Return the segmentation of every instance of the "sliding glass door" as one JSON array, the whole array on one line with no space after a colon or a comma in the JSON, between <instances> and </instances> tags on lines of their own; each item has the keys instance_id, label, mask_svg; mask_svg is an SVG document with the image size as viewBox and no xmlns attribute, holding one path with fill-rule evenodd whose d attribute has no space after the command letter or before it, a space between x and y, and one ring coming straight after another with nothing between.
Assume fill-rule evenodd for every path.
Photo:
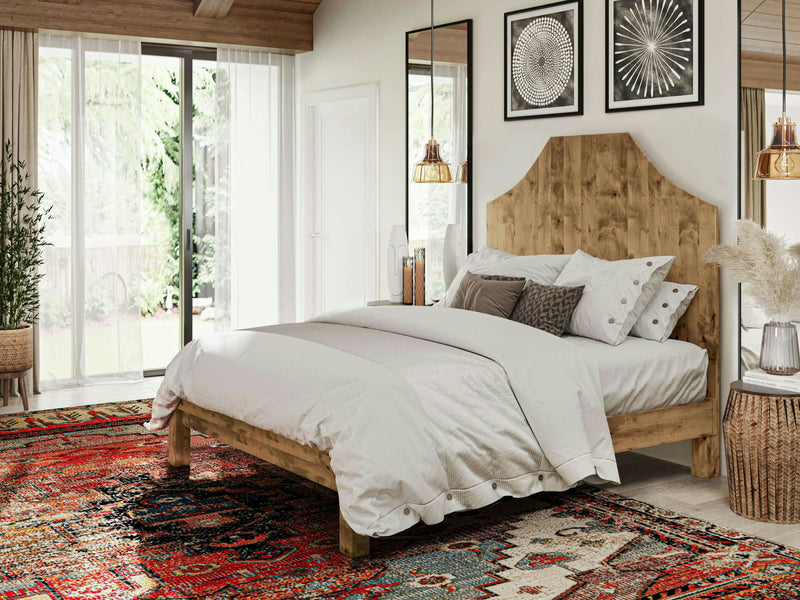
<instances>
[{"instance_id":1,"label":"sliding glass door","mask_svg":"<svg viewBox=\"0 0 800 600\"><path fill-rule=\"evenodd\" d=\"M42 35L40 54L40 182L54 208L42 281L42 378L46 387L106 379L133 379L162 372L175 353L196 334L213 330L215 130L215 51L152 46L135 43ZM201 162L193 164L194 148Z\"/></svg>"},{"instance_id":2,"label":"sliding glass door","mask_svg":"<svg viewBox=\"0 0 800 600\"><path fill-rule=\"evenodd\" d=\"M211 50L61 36L40 36L39 183L54 208L41 288L41 358L43 387L107 380L133 379L160 374L183 345L205 333L290 321L294 316L294 282L293 57L255 51Z\"/></svg>"}]
</instances>

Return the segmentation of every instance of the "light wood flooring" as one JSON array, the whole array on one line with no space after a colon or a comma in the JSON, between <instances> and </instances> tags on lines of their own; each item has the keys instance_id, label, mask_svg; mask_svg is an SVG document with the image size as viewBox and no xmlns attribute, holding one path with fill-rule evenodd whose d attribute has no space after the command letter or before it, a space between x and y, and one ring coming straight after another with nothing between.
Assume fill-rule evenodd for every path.
<instances>
[{"instance_id":1,"label":"light wood flooring","mask_svg":"<svg viewBox=\"0 0 800 600\"><path fill-rule=\"evenodd\" d=\"M800 549L800 524L775 524L758 522L735 514L729 506L727 477L721 477L709 480L692 477L688 467L652 458L634 452L617 455L622 484L600 486L610 491L686 515L704 520L758 537L777 542Z\"/></svg>"},{"instance_id":2,"label":"light wood flooring","mask_svg":"<svg viewBox=\"0 0 800 600\"><path fill-rule=\"evenodd\" d=\"M783 525L757 522L737 515L731 511L728 501L727 479L723 477L707 480L692 477L687 467L631 452L618 455L619 470L622 478L622 485L606 485L602 487L616 493L750 534L800 549L800 524ZM56 409L118 401L153 398L161 382L161 377L128 384L111 384L47 391L40 395L31 396L29 400L31 410ZM8 407L0 407L0 414L10 414L22 411L20 397L12 397Z\"/></svg>"}]
</instances>

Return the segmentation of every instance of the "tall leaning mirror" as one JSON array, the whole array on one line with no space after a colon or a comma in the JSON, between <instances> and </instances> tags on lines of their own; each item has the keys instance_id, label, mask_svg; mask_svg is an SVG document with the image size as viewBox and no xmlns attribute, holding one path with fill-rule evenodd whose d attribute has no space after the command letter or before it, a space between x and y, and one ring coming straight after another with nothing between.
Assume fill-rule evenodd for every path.
<instances>
[{"instance_id":1,"label":"tall leaning mirror","mask_svg":"<svg viewBox=\"0 0 800 600\"><path fill-rule=\"evenodd\" d=\"M741 174L740 215L742 219L749 219L767 230L784 237L789 244L800 244L800 212L797 207L800 196L800 180L756 180L757 153L772 142L773 124L779 120L784 112L783 97L784 76L782 67L783 53L780 30L762 28L753 26L767 18L774 19L780 28L781 3L760 3L755 9L741 12L741 29L749 33L741 38L740 54L741 78L740 100ZM764 324L770 320L757 299L743 286L741 295L740 332L740 365L742 373L759 367ZM786 114L793 121L800 121L800 48L790 43L787 47L786 94ZM800 311L786 315L786 320L800 325Z\"/></svg>"},{"instance_id":2,"label":"tall leaning mirror","mask_svg":"<svg viewBox=\"0 0 800 600\"><path fill-rule=\"evenodd\" d=\"M448 277L472 248L471 230L473 173L472 164L472 20L438 26L434 29L433 60L431 65L431 28L408 32L406 39L407 106L407 165L406 224L411 252L421 247L426 249L426 301L430 303L443 298ZM433 97L434 133L440 147L443 160L449 163L452 179L451 183L415 183L414 178L415 165L425 157L426 145L431 137L431 101ZM431 91L431 67L433 71L433 95Z\"/></svg>"}]
</instances>

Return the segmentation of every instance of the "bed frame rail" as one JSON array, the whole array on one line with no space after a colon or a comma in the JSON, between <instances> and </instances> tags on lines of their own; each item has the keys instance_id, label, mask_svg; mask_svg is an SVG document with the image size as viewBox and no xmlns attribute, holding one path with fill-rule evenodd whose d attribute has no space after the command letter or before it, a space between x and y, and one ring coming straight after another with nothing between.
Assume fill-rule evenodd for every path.
<instances>
[{"instance_id":1,"label":"bed frame rail","mask_svg":"<svg viewBox=\"0 0 800 600\"><path fill-rule=\"evenodd\" d=\"M169 421L168 461L172 467L186 467L190 466L191 429L197 430L224 443L268 462L332 490L336 490L335 476L330 466L329 454L309 446L305 446L279 435L255 427L216 412L199 407L183 400ZM339 511L339 548L342 553L352 559L369 555L371 538L355 533Z\"/></svg>"}]
</instances>

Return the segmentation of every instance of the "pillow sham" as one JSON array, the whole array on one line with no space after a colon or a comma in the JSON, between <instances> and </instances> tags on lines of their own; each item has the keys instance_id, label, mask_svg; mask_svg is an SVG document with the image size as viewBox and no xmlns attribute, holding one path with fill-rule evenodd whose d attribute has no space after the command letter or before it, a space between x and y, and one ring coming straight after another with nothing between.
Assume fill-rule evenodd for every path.
<instances>
[{"instance_id":1,"label":"pillow sham","mask_svg":"<svg viewBox=\"0 0 800 600\"><path fill-rule=\"evenodd\" d=\"M529 279L524 288L520 299L510 318L515 321L537 328L557 336L562 336L583 293L585 286L566 287L543 285Z\"/></svg>"},{"instance_id":2,"label":"pillow sham","mask_svg":"<svg viewBox=\"0 0 800 600\"><path fill-rule=\"evenodd\" d=\"M615 261L599 259L579 250L571 258L554 283L559 286L585 286L584 292L571 318L567 331L573 334L601 341L615 346L623 342L665 278L674 260L674 255Z\"/></svg>"},{"instance_id":3,"label":"pillow sham","mask_svg":"<svg viewBox=\"0 0 800 600\"><path fill-rule=\"evenodd\" d=\"M678 321L685 313L698 290L698 286L672 283L668 282L662 282L653 297L632 329L630 334L641 338L663 342L669 339Z\"/></svg>"},{"instance_id":4,"label":"pillow sham","mask_svg":"<svg viewBox=\"0 0 800 600\"><path fill-rule=\"evenodd\" d=\"M468 272L464 277L457 295L457 300L451 308L456 308L489 314L507 319L511 315L519 300L525 283L524 279L506 280L498 280L488 279Z\"/></svg>"},{"instance_id":5,"label":"pillow sham","mask_svg":"<svg viewBox=\"0 0 800 600\"><path fill-rule=\"evenodd\" d=\"M464 276L468 272L484 275L502 275L510 277L521 277L532 280L545 285L552 285L561 271L570 259L570 255L541 255L519 256L512 255L493 249L487 248L479 252L483 254L481 258L471 254L466 264L459 272L448 289L445 298L436 306L445 307L450 307ZM484 250L491 250L491 253L484 253Z\"/></svg>"}]
</instances>

